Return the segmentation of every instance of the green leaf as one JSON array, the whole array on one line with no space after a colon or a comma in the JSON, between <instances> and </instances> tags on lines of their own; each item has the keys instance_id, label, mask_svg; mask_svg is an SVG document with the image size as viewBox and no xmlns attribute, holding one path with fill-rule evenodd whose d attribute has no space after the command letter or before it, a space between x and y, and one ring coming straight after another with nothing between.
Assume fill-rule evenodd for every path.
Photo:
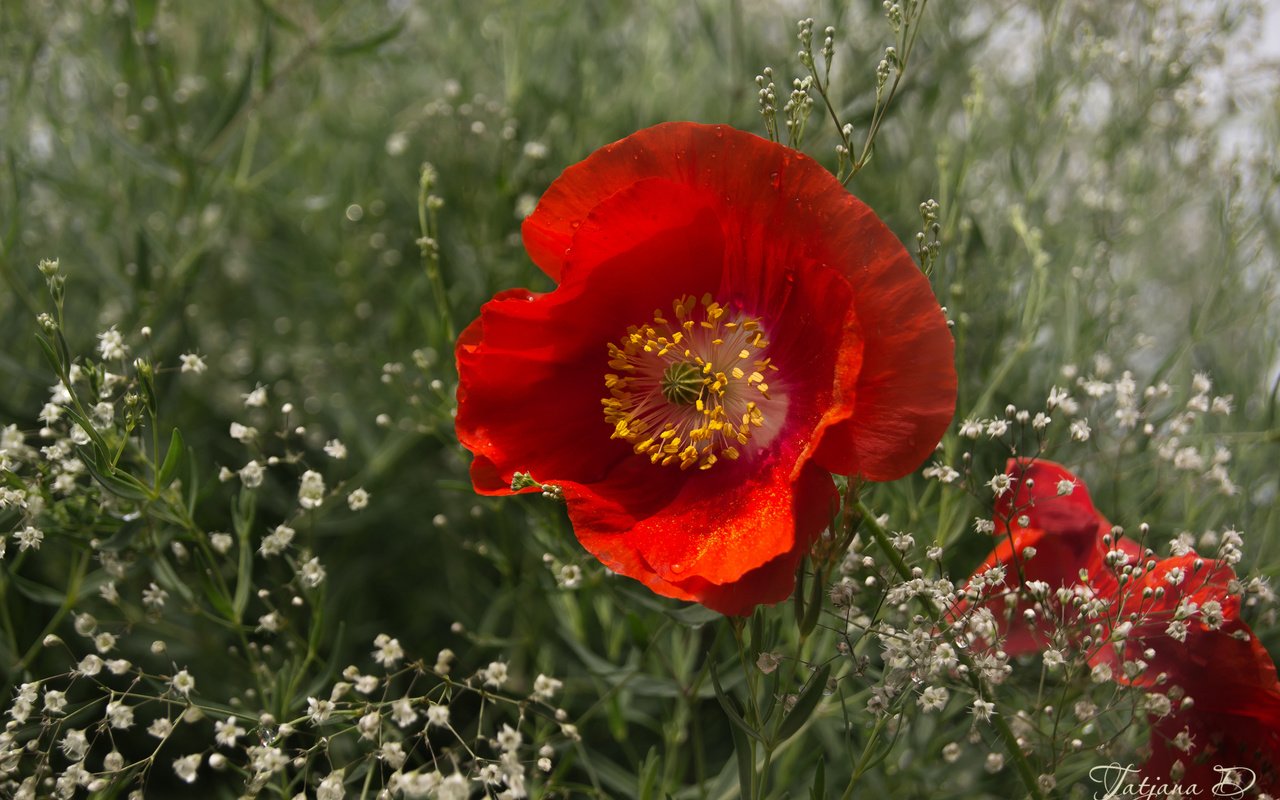
<instances>
[{"instance_id":1,"label":"green leaf","mask_svg":"<svg viewBox=\"0 0 1280 800\"><path fill-rule=\"evenodd\" d=\"M638 775L638 797L642 800L651 800L655 797L654 793L660 765L656 745L649 749L645 759L642 763Z\"/></svg>"},{"instance_id":2,"label":"green leaf","mask_svg":"<svg viewBox=\"0 0 1280 800\"><path fill-rule=\"evenodd\" d=\"M825 800L826 796L825 783L825 775L824 760L819 759L817 767L814 782L810 792L810 796L811 800Z\"/></svg>"},{"instance_id":3,"label":"green leaf","mask_svg":"<svg viewBox=\"0 0 1280 800\"><path fill-rule=\"evenodd\" d=\"M700 605L692 604L681 608L673 609L663 609L664 614L684 626L695 629L723 618L723 614Z\"/></svg>"},{"instance_id":4,"label":"green leaf","mask_svg":"<svg viewBox=\"0 0 1280 800\"><path fill-rule=\"evenodd\" d=\"M171 438L167 452L159 471L157 478L157 491L164 489L174 478L184 450L184 442L179 430L176 426L172 432Z\"/></svg>"},{"instance_id":5,"label":"green leaf","mask_svg":"<svg viewBox=\"0 0 1280 800\"><path fill-rule=\"evenodd\" d=\"M240 622L246 609L252 587L253 548L251 544L251 531L256 509L256 493L242 491L238 497L232 499L232 514L234 527L237 535L239 555L233 602L233 621Z\"/></svg>"},{"instance_id":6,"label":"green leaf","mask_svg":"<svg viewBox=\"0 0 1280 800\"><path fill-rule=\"evenodd\" d=\"M99 467L105 473L114 473L115 469L109 464L110 450L105 440L91 422L72 407L64 407L64 411L85 433L90 439L93 445L95 458L99 463Z\"/></svg>"},{"instance_id":7,"label":"green leaf","mask_svg":"<svg viewBox=\"0 0 1280 800\"><path fill-rule=\"evenodd\" d=\"M783 719L777 731L774 741L775 745L781 743L795 734L812 715L823 695L832 668L829 664L822 667L816 674L812 676L808 685L804 688L791 711Z\"/></svg>"},{"instance_id":8,"label":"green leaf","mask_svg":"<svg viewBox=\"0 0 1280 800\"><path fill-rule=\"evenodd\" d=\"M190 587L177 574L167 559L161 554L156 554L151 560L151 564L158 583L162 586L178 593L189 603L195 603L195 596Z\"/></svg>"},{"instance_id":9,"label":"green leaf","mask_svg":"<svg viewBox=\"0 0 1280 800\"><path fill-rule=\"evenodd\" d=\"M15 573L10 573L8 577L20 594L37 603L53 606L61 606L66 598L64 593L39 583L35 582Z\"/></svg>"},{"instance_id":10,"label":"green leaf","mask_svg":"<svg viewBox=\"0 0 1280 800\"><path fill-rule=\"evenodd\" d=\"M86 469L108 492L124 499L145 503L152 499L151 493L140 483L126 473L116 471L103 458L86 462Z\"/></svg>"},{"instance_id":11,"label":"green leaf","mask_svg":"<svg viewBox=\"0 0 1280 800\"><path fill-rule=\"evenodd\" d=\"M737 763L740 791L740 796L745 800L753 799L753 783L755 774L754 751L752 744L740 728L731 724L730 731Z\"/></svg>"},{"instance_id":12,"label":"green leaf","mask_svg":"<svg viewBox=\"0 0 1280 800\"><path fill-rule=\"evenodd\" d=\"M56 351L51 343L42 335L37 335L37 340L46 359L57 375L62 375L62 368L61 363Z\"/></svg>"},{"instance_id":13,"label":"green leaf","mask_svg":"<svg viewBox=\"0 0 1280 800\"><path fill-rule=\"evenodd\" d=\"M123 550L130 546L137 535L145 526L140 518L135 518L127 521L108 539L99 545L99 549L107 551L116 552Z\"/></svg>"},{"instance_id":14,"label":"green leaf","mask_svg":"<svg viewBox=\"0 0 1280 800\"><path fill-rule=\"evenodd\" d=\"M717 667L712 662L710 671L713 685L717 699L733 726L739 729L752 738L764 743L764 737L748 724L737 709L728 695L724 692L719 679Z\"/></svg>"},{"instance_id":15,"label":"green leaf","mask_svg":"<svg viewBox=\"0 0 1280 800\"><path fill-rule=\"evenodd\" d=\"M803 618L800 622L799 630L801 637L807 637L816 627L823 605L823 597L825 589L825 581L820 567L814 577L810 590L808 605Z\"/></svg>"}]
</instances>

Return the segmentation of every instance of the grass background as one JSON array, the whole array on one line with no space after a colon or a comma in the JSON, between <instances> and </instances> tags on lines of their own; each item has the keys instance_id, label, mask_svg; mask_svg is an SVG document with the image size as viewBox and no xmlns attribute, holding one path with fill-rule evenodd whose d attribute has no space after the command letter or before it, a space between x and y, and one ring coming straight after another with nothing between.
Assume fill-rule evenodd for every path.
<instances>
[{"instance_id":1,"label":"grass background","mask_svg":"<svg viewBox=\"0 0 1280 800\"><path fill-rule=\"evenodd\" d=\"M115 324L137 350L172 368L181 352L204 353L211 369L197 380L161 373L162 413L201 457L201 523L211 530L231 525L216 467L238 468L249 455L225 434L232 420L284 429L278 406L291 401L313 461L326 438L341 437L352 456L325 473L368 488L371 509L315 522L313 545L329 567L324 659L339 670L385 630L425 657L449 645L474 669L500 653L525 684L540 670L569 678L569 703L591 746L575 768L610 795L632 794L648 757L660 764L658 784L670 790L722 773L733 752L714 699L678 696L695 663L662 663L668 654L705 650L715 633L673 625L632 587L606 577L581 554L556 508L529 500L486 501L472 495L450 421L453 379L450 338L493 292L513 286L549 289L519 245L520 215L565 165L638 128L671 118L723 122L761 133L752 76L771 63L783 87L795 71L795 18L809 15L838 29L833 99L860 138L870 120L874 68L891 36L879 2L459 2L15 2L0 5L0 279L0 419L31 429L53 379L34 344L34 315L43 308L37 260L57 256L69 281L68 336L88 353L95 333ZM1211 373L1217 393L1234 395L1237 414L1195 440L1229 444L1239 496L1225 500L1158 460L1142 437L1105 437L1056 455L1079 469L1110 518L1173 533L1234 525L1245 531L1254 569L1272 575L1279 566L1277 371L1277 101L1265 66L1223 62L1255 35L1256 8L1245 3L981 2L930 6L909 77L853 190L909 244L921 226L917 206L929 197L941 202L943 252L931 279L956 325L961 417L997 413L1008 403L1035 410L1068 363L1088 373L1099 353L1145 380L1186 384L1193 369ZM951 543L947 562L959 576L987 549L966 525L983 505L907 480L873 496L901 527ZM960 729L920 724L874 775L880 788L966 798L1012 784L1012 775L943 781L937 749ZM419 165L429 160L438 174L440 262L450 319L441 318L417 248ZM216 685L221 634L174 628L168 635ZM289 513L297 478L273 473L260 499L263 516ZM542 555L587 568L586 587L572 593L557 588ZM815 115L804 149L834 165L835 130ZM814 754L793 749L779 765L783 785L806 786ZM22 635L35 636L47 615L36 602L14 598ZM246 412L240 397L260 383L269 387L269 410ZM977 471L997 471L1008 453L975 446ZM835 763L846 746L832 728L817 738ZM1280 644L1275 626L1256 625L1274 653ZM945 453L954 460L965 444L949 435Z\"/></svg>"}]
</instances>

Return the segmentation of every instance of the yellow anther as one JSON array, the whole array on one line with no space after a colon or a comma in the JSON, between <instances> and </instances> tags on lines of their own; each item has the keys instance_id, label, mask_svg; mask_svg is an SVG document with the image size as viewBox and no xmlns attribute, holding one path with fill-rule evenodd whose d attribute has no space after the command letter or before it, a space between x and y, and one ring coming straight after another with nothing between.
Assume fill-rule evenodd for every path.
<instances>
[{"instance_id":1,"label":"yellow anther","mask_svg":"<svg viewBox=\"0 0 1280 800\"><path fill-rule=\"evenodd\" d=\"M613 426L612 436L627 441L636 452L656 464L709 469L722 460L738 460L752 441L753 431L765 426L765 412L747 397L749 386L768 398L764 375L775 368L768 357L752 361L753 352L761 356L768 343L759 320L743 317L741 309L714 302L709 293L700 298L686 294L672 300L673 319L659 307L648 324L630 326L616 342L606 343L609 371L605 375L606 396L601 401L605 420ZM761 401L766 409L776 408L776 400Z\"/></svg>"}]
</instances>

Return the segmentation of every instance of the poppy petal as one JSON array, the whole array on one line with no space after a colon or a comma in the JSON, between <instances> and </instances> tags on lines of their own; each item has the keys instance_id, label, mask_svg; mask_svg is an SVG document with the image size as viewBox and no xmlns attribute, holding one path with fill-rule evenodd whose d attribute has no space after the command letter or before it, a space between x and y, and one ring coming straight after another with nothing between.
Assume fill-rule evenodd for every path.
<instances>
[{"instance_id":1,"label":"poppy petal","mask_svg":"<svg viewBox=\"0 0 1280 800\"><path fill-rule=\"evenodd\" d=\"M749 605L785 599L793 584L795 568L819 533L829 524L838 498L831 477L822 469L807 464L793 482L787 469L765 469L717 478L714 470L693 477L722 482L713 492L691 480L673 496L648 481L635 479L638 469L654 467L643 460L627 460L610 477L608 487L572 485L564 488L575 533L584 547L614 571L638 579L660 594L697 600L707 606L730 614L749 613Z\"/></svg>"},{"instance_id":2,"label":"poppy petal","mask_svg":"<svg viewBox=\"0 0 1280 800\"><path fill-rule=\"evenodd\" d=\"M600 269L586 270L551 293L539 294L517 289L503 292L481 308L480 318L463 332L456 349L459 377L459 399L456 426L460 442L476 456L471 473L478 492L506 494L514 471L531 472L538 481L598 482L616 461L632 454L628 444L610 438L611 429L600 411L609 359L606 344L624 337L628 325L651 318L655 307L667 307L682 288L691 291L718 284L723 247L718 226L690 196L685 203L647 204L653 212L631 231L625 251L609 250L602 244L574 257L603 259ZM608 225L612 207L632 208L631 195L663 194L663 187L647 181L628 190L596 209L587 225Z\"/></svg>"}]
</instances>

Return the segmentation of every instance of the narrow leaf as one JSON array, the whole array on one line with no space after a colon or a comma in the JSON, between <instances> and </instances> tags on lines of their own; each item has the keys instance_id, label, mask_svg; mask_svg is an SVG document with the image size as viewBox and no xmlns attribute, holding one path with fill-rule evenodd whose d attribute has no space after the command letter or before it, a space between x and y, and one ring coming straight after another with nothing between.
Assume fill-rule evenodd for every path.
<instances>
[{"instance_id":1,"label":"narrow leaf","mask_svg":"<svg viewBox=\"0 0 1280 800\"><path fill-rule=\"evenodd\" d=\"M751 800L753 796L753 782L755 773L754 754L754 748L742 729L735 725L731 725L730 730L737 761L740 790L740 795L743 800Z\"/></svg>"},{"instance_id":2,"label":"narrow leaf","mask_svg":"<svg viewBox=\"0 0 1280 800\"><path fill-rule=\"evenodd\" d=\"M752 738L763 743L764 739L761 734L752 728L735 708L730 697L723 691L718 675L718 670L713 662L711 668L711 676L717 699L733 726L740 729Z\"/></svg>"},{"instance_id":3,"label":"narrow leaf","mask_svg":"<svg viewBox=\"0 0 1280 800\"><path fill-rule=\"evenodd\" d=\"M184 442L179 430L175 427L172 432L171 438L167 452L159 471L157 479L157 490L162 490L171 482L174 477L184 449Z\"/></svg>"},{"instance_id":4,"label":"narrow leaf","mask_svg":"<svg viewBox=\"0 0 1280 800\"><path fill-rule=\"evenodd\" d=\"M809 719L823 696L831 668L829 664L823 667L811 678L810 682L801 693L790 713L785 716L779 726L775 739L775 744L779 744L794 735Z\"/></svg>"}]
</instances>

